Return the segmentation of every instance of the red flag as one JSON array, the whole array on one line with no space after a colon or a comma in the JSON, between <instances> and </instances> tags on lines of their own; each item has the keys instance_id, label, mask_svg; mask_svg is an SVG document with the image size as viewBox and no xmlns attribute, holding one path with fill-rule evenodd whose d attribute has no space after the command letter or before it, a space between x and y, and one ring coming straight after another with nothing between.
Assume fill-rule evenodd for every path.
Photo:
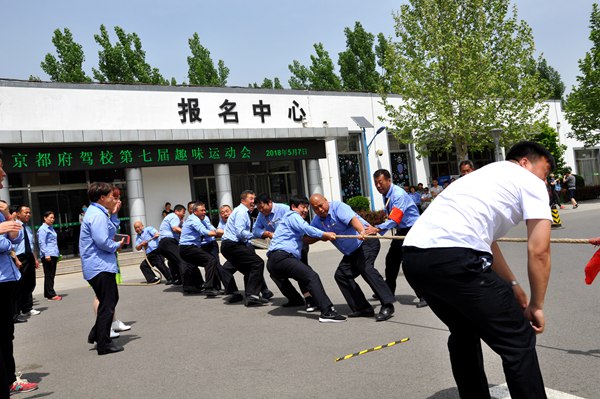
<instances>
[{"instance_id":1,"label":"red flag","mask_svg":"<svg viewBox=\"0 0 600 399\"><path fill-rule=\"evenodd\" d=\"M585 281L587 285L591 285L595 278L600 271L600 248L593 256L585 267Z\"/></svg>"}]
</instances>

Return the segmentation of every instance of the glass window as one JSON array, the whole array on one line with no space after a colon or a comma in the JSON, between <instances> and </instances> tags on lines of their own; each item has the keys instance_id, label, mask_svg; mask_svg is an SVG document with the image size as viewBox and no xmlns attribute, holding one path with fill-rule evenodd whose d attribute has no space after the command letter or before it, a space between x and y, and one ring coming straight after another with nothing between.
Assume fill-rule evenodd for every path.
<instances>
[{"instance_id":1,"label":"glass window","mask_svg":"<svg viewBox=\"0 0 600 399\"><path fill-rule=\"evenodd\" d=\"M361 150L361 134L351 133L347 137L337 138L338 150L338 158L342 196L344 202L355 196L363 196L365 192L363 181L363 166Z\"/></svg>"},{"instance_id":2,"label":"glass window","mask_svg":"<svg viewBox=\"0 0 600 399\"><path fill-rule=\"evenodd\" d=\"M125 181L124 169L104 169L100 170L89 170L89 182L105 182L112 183L116 181Z\"/></svg>"},{"instance_id":3,"label":"glass window","mask_svg":"<svg viewBox=\"0 0 600 399\"><path fill-rule=\"evenodd\" d=\"M575 150L575 154L577 169L577 174L583 177L586 185L600 185L599 151L598 149L587 149L583 150Z\"/></svg>"}]
</instances>

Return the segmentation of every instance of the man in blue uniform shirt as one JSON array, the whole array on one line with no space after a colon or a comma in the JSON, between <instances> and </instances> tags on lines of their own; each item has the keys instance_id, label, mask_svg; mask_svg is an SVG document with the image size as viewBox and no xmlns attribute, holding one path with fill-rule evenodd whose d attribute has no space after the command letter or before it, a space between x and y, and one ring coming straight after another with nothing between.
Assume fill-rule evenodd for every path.
<instances>
[{"instance_id":1,"label":"man in blue uniform shirt","mask_svg":"<svg viewBox=\"0 0 600 399\"><path fill-rule=\"evenodd\" d=\"M153 266L157 268L167 281L171 281L171 275L169 270L164 263L164 259L159 250L158 249L158 241L159 233L154 227L150 226L144 227L141 221L136 221L134 224L134 229L137 234L135 245L136 251L145 250L146 256L140 265L140 269L149 284L155 283L161 280L155 274L150 267Z\"/></svg>"},{"instance_id":2,"label":"man in blue uniform shirt","mask_svg":"<svg viewBox=\"0 0 600 399\"><path fill-rule=\"evenodd\" d=\"M17 209L16 221L22 224L24 228L23 241L16 245L14 249L20 264L21 279L18 285L18 292L16 296L16 310L15 318L21 313L26 316L38 315L42 312L33 308L33 299L32 294L36 285L36 269L39 268L39 262L34 251L34 234L28 224L31 217L31 208L27 205L19 205Z\"/></svg>"},{"instance_id":3,"label":"man in blue uniform shirt","mask_svg":"<svg viewBox=\"0 0 600 399\"><path fill-rule=\"evenodd\" d=\"M396 236L405 236L419 217L420 213L417 207L405 190L396 185L392 184L391 173L384 169L379 169L373 175L374 182L378 192L382 194L385 207L385 211L388 217L384 222L376 226L369 226L366 230L367 234L379 234L384 235L389 229L396 228ZM392 240L388 253L385 260L385 272L386 282L393 294L395 295L396 283L403 257L402 245L404 240ZM428 305L418 294L419 300L416 307L422 307Z\"/></svg>"},{"instance_id":4,"label":"man in blue uniform shirt","mask_svg":"<svg viewBox=\"0 0 600 399\"><path fill-rule=\"evenodd\" d=\"M304 235L323 240L335 240L335 233L324 232L309 225L304 219L308 213L309 200L305 197L293 196L290 201L291 210L282 216L269 247L267 267L273 280L287 299L289 304L304 304L303 298L290 283L289 278L295 279L310 292L316 305L321 309L320 322L341 322L347 319L336 312L331 301L326 294L318 274L309 266L300 260Z\"/></svg>"},{"instance_id":5,"label":"man in blue uniform shirt","mask_svg":"<svg viewBox=\"0 0 600 399\"><path fill-rule=\"evenodd\" d=\"M332 243L344 255L335 273L335 279L346 300L352 311L347 317L374 317L374 311L355 279L359 275L363 277L375 293L381 302L382 306L375 320L380 321L387 320L393 316L395 298L388 286L374 266L380 247L379 240L375 239L362 240L361 236L365 234L365 229L369 226L367 222L359 216L347 205L338 201L328 202L326 198L319 194L314 194L310 199L310 203L316 215L311 224L315 228L325 231L333 232L337 235L354 235L357 239L337 239Z\"/></svg>"}]
</instances>

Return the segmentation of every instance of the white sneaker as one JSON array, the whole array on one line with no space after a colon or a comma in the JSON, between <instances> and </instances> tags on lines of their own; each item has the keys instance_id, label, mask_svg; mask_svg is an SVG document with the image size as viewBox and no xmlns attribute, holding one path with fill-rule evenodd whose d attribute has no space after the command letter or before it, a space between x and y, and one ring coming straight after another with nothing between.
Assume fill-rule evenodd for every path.
<instances>
[{"instance_id":1,"label":"white sneaker","mask_svg":"<svg viewBox=\"0 0 600 399\"><path fill-rule=\"evenodd\" d=\"M29 312L23 313L23 315L28 316L38 315L42 312L34 309L31 309Z\"/></svg>"},{"instance_id":2,"label":"white sneaker","mask_svg":"<svg viewBox=\"0 0 600 399\"><path fill-rule=\"evenodd\" d=\"M113 338L117 338L121 335L120 334L116 332L111 328L110 332L110 336L111 340Z\"/></svg>"},{"instance_id":3,"label":"white sneaker","mask_svg":"<svg viewBox=\"0 0 600 399\"><path fill-rule=\"evenodd\" d=\"M119 332L126 331L131 329L131 326L125 324L121 321L120 320L116 320L112 322L111 328L115 331Z\"/></svg>"}]
</instances>

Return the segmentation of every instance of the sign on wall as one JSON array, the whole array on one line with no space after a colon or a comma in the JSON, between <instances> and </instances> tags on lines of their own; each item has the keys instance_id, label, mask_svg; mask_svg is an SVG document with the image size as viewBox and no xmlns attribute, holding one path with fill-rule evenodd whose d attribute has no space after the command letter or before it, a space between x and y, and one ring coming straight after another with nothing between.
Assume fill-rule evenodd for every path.
<instances>
[{"instance_id":1,"label":"sign on wall","mask_svg":"<svg viewBox=\"0 0 600 399\"><path fill-rule=\"evenodd\" d=\"M12 147L4 147L4 171L10 172L68 171L81 170L127 168L222 163L267 161L326 158L324 140L305 140L303 141L255 141L233 142L164 144L143 145L131 144L78 147L40 147L36 148Z\"/></svg>"}]
</instances>

